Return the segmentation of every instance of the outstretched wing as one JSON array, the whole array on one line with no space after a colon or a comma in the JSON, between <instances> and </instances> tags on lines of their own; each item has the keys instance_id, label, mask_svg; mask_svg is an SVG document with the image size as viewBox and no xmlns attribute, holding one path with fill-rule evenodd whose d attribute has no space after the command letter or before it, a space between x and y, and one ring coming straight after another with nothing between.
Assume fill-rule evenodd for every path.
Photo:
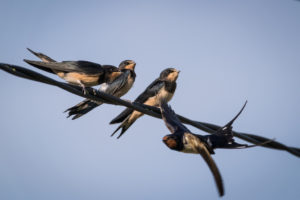
<instances>
[{"instance_id":1,"label":"outstretched wing","mask_svg":"<svg viewBox=\"0 0 300 200\"><path fill-rule=\"evenodd\" d=\"M194 150L194 151L199 153L203 158L209 167L214 177L215 182L217 186L219 193L220 197L224 195L224 188L222 178L217 166L211 156L204 143L200 141L200 139L194 135L190 133L185 133L184 138L188 144L190 144Z\"/></svg>"},{"instance_id":2,"label":"outstretched wing","mask_svg":"<svg viewBox=\"0 0 300 200\"><path fill-rule=\"evenodd\" d=\"M67 72L76 72L94 75L100 74L99 75L104 73L104 70L100 64L95 63L87 61L73 61L53 62L49 62L33 61L24 59L25 62L35 67L39 67L38 68L42 67L58 71Z\"/></svg>"},{"instance_id":3,"label":"outstretched wing","mask_svg":"<svg viewBox=\"0 0 300 200\"><path fill-rule=\"evenodd\" d=\"M186 132L190 132L188 128L182 124L180 120L178 118L175 113L172 109L166 102L162 102L160 106L162 117L167 127L170 131L172 134L178 131Z\"/></svg>"},{"instance_id":4,"label":"outstretched wing","mask_svg":"<svg viewBox=\"0 0 300 200\"><path fill-rule=\"evenodd\" d=\"M224 126L216 131L215 134L220 135L226 136L233 137L232 130L232 125L236 119L237 119L244 109L247 103L247 101L246 101L241 109L237 115L230 121Z\"/></svg>"},{"instance_id":5,"label":"outstretched wing","mask_svg":"<svg viewBox=\"0 0 300 200\"><path fill-rule=\"evenodd\" d=\"M268 140L267 141L256 144L249 145L247 144L241 144L237 143L234 141L230 143L224 145L224 146L218 148L233 149L243 149L255 147L259 146L263 146L274 141L275 141L275 137L274 139Z\"/></svg>"}]
</instances>

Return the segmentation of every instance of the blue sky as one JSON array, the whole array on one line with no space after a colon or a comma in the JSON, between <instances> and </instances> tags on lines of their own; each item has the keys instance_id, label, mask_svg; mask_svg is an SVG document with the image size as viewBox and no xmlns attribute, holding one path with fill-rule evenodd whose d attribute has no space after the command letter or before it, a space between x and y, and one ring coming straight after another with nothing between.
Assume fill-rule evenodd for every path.
<instances>
[{"instance_id":1,"label":"blue sky","mask_svg":"<svg viewBox=\"0 0 300 200\"><path fill-rule=\"evenodd\" d=\"M168 1L1 1L0 24L1 61L34 69L24 63L22 59L37 59L27 51L26 47L42 52L57 60L87 60L103 64L118 64L125 59L136 60L136 82L124 99L134 99L166 67L175 67L181 71L176 92L170 103L176 112L193 119L222 125L228 122L238 111L247 99L249 104L234 125L235 130L257 134L272 138L291 146L300 146L299 106L300 64L300 3L292 0L264 0L242 1L232 0ZM79 102L81 98L54 87L14 77L0 71L1 122L0 145L0 199L133 199L219 199L210 171L200 156L184 154L169 150L161 141L162 137L169 133L162 121L146 116L140 118L119 141L109 135L118 127L107 124L124 108L108 105L104 105L75 121L66 118L65 109ZM225 187L225 199L298 199L300 194L299 159L284 152L257 147L245 150L216 150L215 160L223 176ZM206 134L191 127L192 132Z\"/></svg>"}]
</instances>

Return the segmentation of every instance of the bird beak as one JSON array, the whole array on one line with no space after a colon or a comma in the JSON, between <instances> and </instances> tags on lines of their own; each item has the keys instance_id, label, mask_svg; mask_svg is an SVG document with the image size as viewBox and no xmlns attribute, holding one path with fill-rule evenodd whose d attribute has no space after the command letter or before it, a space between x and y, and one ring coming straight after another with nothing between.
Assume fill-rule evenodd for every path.
<instances>
[{"instance_id":1,"label":"bird beak","mask_svg":"<svg viewBox=\"0 0 300 200\"><path fill-rule=\"evenodd\" d=\"M168 138L169 137L165 136L163 138L163 142L166 143L166 142Z\"/></svg>"},{"instance_id":2,"label":"bird beak","mask_svg":"<svg viewBox=\"0 0 300 200\"><path fill-rule=\"evenodd\" d=\"M133 61L131 61L129 65L125 66L125 69L135 70L134 69L136 65L137 64Z\"/></svg>"}]
</instances>

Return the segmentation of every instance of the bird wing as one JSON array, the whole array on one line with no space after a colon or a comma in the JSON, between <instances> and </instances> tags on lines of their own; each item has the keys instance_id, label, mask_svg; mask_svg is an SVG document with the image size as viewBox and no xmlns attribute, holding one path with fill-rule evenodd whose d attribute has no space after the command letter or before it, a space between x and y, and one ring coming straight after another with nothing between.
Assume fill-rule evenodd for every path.
<instances>
[{"instance_id":1,"label":"bird wing","mask_svg":"<svg viewBox=\"0 0 300 200\"><path fill-rule=\"evenodd\" d=\"M143 103L149 99L151 97L155 96L164 85L165 85L164 82L159 79L156 79L136 98L134 102Z\"/></svg>"},{"instance_id":2,"label":"bird wing","mask_svg":"<svg viewBox=\"0 0 300 200\"><path fill-rule=\"evenodd\" d=\"M73 61L53 62L49 62L33 61L24 59L25 62L35 67L42 67L47 68L58 71L69 72L75 72L88 74L95 75L99 74L99 75L104 73L104 71L103 67L99 64L87 61Z\"/></svg>"},{"instance_id":3,"label":"bird wing","mask_svg":"<svg viewBox=\"0 0 300 200\"><path fill-rule=\"evenodd\" d=\"M110 124L114 124L123 122L134 110L130 108L126 108L126 109L113 119L111 120Z\"/></svg>"},{"instance_id":4,"label":"bird wing","mask_svg":"<svg viewBox=\"0 0 300 200\"><path fill-rule=\"evenodd\" d=\"M57 62L55 60L46 55L42 53L39 53L34 51L29 48L27 48L27 50L42 60L42 61L47 62Z\"/></svg>"},{"instance_id":5,"label":"bird wing","mask_svg":"<svg viewBox=\"0 0 300 200\"><path fill-rule=\"evenodd\" d=\"M244 109L247 103L247 101L246 101L241 109L237 115L230 121L224 126L218 129L215 133L215 134L220 135L230 136L233 137L232 129L232 125L236 119L237 119Z\"/></svg>"},{"instance_id":6,"label":"bird wing","mask_svg":"<svg viewBox=\"0 0 300 200\"><path fill-rule=\"evenodd\" d=\"M162 117L167 127L170 131L172 134L178 131L185 132L190 132L190 130L185 126L184 126L178 118L176 114L173 110L166 102L162 102L160 106Z\"/></svg>"},{"instance_id":7,"label":"bird wing","mask_svg":"<svg viewBox=\"0 0 300 200\"><path fill-rule=\"evenodd\" d=\"M233 149L243 149L255 147L259 146L263 146L267 144L275 141L275 137L274 139L272 139L256 144L249 145L247 144L241 144L237 143L234 141L231 143L229 143L221 147L218 148Z\"/></svg>"},{"instance_id":8,"label":"bird wing","mask_svg":"<svg viewBox=\"0 0 300 200\"><path fill-rule=\"evenodd\" d=\"M114 95L117 91L121 90L126 84L128 79L129 74L130 76L130 71L126 70L125 72L121 73L122 74L118 77L110 84L109 85L105 91L106 93Z\"/></svg>"},{"instance_id":9,"label":"bird wing","mask_svg":"<svg viewBox=\"0 0 300 200\"><path fill-rule=\"evenodd\" d=\"M155 96L158 92L164 85L164 82L163 82L158 79L155 80L136 98L134 102L143 103L148 99L151 97ZM111 120L110 124L120 123L124 121L134 110L130 108L127 108L121 113L113 119Z\"/></svg>"},{"instance_id":10,"label":"bird wing","mask_svg":"<svg viewBox=\"0 0 300 200\"><path fill-rule=\"evenodd\" d=\"M224 188L222 178L217 166L211 156L204 143L200 141L200 139L194 135L190 133L185 133L184 137L185 141L193 147L193 149L201 155L209 167L214 177L215 182L217 186L219 193L220 197L224 195Z\"/></svg>"},{"instance_id":11,"label":"bird wing","mask_svg":"<svg viewBox=\"0 0 300 200\"><path fill-rule=\"evenodd\" d=\"M112 65L102 65L102 67L105 71L112 72L120 71L121 70L117 67Z\"/></svg>"}]
</instances>

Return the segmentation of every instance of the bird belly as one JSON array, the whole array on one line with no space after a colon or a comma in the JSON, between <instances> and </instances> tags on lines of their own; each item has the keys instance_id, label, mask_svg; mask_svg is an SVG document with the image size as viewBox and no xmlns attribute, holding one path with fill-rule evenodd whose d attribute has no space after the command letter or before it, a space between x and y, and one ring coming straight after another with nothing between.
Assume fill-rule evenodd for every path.
<instances>
[{"instance_id":1,"label":"bird belly","mask_svg":"<svg viewBox=\"0 0 300 200\"><path fill-rule=\"evenodd\" d=\"M173 95L173 93L171 93L166 90L164 89L166 88L162 88L156 96L157 100L157 103L159 103L155 106L158 106L162 100L164 100L168 102L172 99Z\"/></svg>"},{"instance_id":2,"label":"bird belly","mask_svg":"<svg viewBox=\"0 0 300 200\"><path fill-rule=\"evenodd\" d=\"M181 151L181 152L186 153L199 154L199 152L195 151L195 150L192 145L188 144L184 144L184 147Z\"/></svg>"},{"instance_id":3,"label":"bird belly","mask_svg":"<svg viewBox=\"0 0 300 200\"><path fill-rule=\"evenodd\" d=\"M97 85L99 84L98 82L99 76L97 75L87 75L74 72L69 72L71 73L65 73L65 74L62 78L68 82L75 85L81 85L77 82L79 81L84 85L88 87Z\"/></svg>"},{"instance_id":4,"label":"bird belly","mask_svg":"<svg viewBox=\"0 0 300 200\"><path fill-rule=\"evenodd\" d=\"M63 72L56 72L55 70L51 70L54 71L60 78L64 79L65 75L65 73Z\"/></svg>"}]
</instances>

